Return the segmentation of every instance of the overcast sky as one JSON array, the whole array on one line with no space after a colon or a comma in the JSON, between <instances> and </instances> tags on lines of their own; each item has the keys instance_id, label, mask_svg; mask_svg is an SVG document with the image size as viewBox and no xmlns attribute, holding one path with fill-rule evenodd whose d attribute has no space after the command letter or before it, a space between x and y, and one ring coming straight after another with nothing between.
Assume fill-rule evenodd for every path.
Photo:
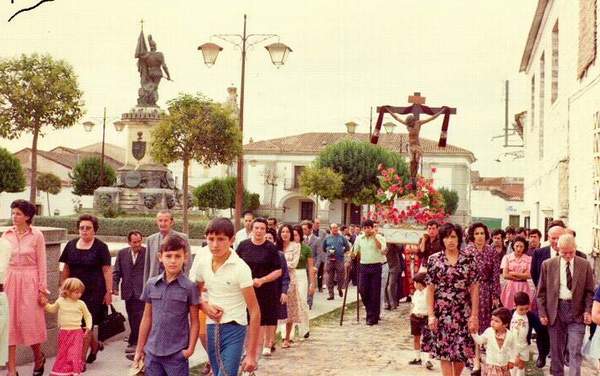
<instances>
[{"instance_id":1,"label":"overcast sky","mask_svg":"<svg viewBox=\"0 0 600 376\"><path fill-rule=\"evenodd\" d=\"M83 119L101 123L102 109L106 105L110 124L136 104L139 77L133 56L142 18L146 34L151 33L165 57L174 82L161 81L159 104L164 108L167 100L182 92L201 92L217 101L225 100L228 85L239 86L241 54L232 45L213 39L224 48L215 65L209 69L204 65L197 46L210 40L211 33L241 33L244 12L248 14L248 33L274 33L293 50L286 65L277 70L271 63L263 43L254 47L248 54L246 81L245 142L251 137L256 140L320 131L343 132L345 122L354 121L360 124L358 131L368 132L370 107L384 104L405 105L409 94L419 90L426 97L428 105L457 107L459 113L451 118L448 142L471 150L479 161L472 167L487 176L516 175L521 171L521 163L507 161L500 164L494 161L503 151L502 140L490 141L493 136L501 134L504 123L504 80L511 80L510 116L526 108L527 91L517 71L537 1L533 0L480 1L476 0L314 1L231 1L213 2L182 0L55 0L16 17L10 23L5 21L18 9L36 4L38 0L5 0L0 3L0 57L9 57L24 53L48 53L73 65L84 93L86 113ZM100 141L100 127L87 134L79 124L68 130L50 132L40 143L40 148L46 150L59 145L78 147ZM31 136L14 141L0 139L0 145L14 151L31 145ZM422 137L438 140L442 118L423 127ZM107 131L107 141L124 147L124 140L111 126Z\"/></svg>"}]
</instances>

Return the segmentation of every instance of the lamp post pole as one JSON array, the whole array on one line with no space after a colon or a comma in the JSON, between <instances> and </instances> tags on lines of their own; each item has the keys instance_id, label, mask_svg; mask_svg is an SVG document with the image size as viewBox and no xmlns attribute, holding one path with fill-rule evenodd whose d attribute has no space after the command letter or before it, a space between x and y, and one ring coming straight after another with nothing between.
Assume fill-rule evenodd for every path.
<instances>
[{"instance_id":1,"label":"lamp post pole","mask_svg":"<svg viewBox=\"0 0 600 376\"><path fill-rule=\"evenodd\" d=\"M245 75L246 53L246 43L247 39L246 30L246 23L247 17L244 13L244 20L242 40L242 60L241 64L240 103L239 126L242 137L242 146L237 162L236 185L235 214L234 227L239 230L241 228L240 221L242 212L244 187L243 182L243 136L244 114L245 90Z\"/></svg>"},{"instance_id":2,"label":"lamp post pole","mask_svg":"<svg viewBox=\"0 0 600 376\"><path fill-rule=\"evenodd\" d=\"M105 146L105 138L106 116L106 107L104 107L103 118L102 140L101 153L100 175L100 186L104 186L104 168Z\"/></svg>"},{"instance_id":3,"label":"lamp post pole","mask_svg":"<svg viewBox=\"0 0 600 376\"><path fill-rule=\"evenodd\" d=\"M247 17L244 13L243 34L215 34L213 36L239 47L241 51L241 80L240 87L241 91L240 96L239 128L242 135L242 145L243 143L244 111L245 95L245 81L246 59L247 48L251 47L259 43L278 36L275 34L247 34ZM243 177L244 172L243 147L237 159L236 177L235 214L234 222L236 229L240 229L240 221L242 212L244 192ZM288 54L292 51L289 47L282 43L276 42L265 47L269 52L273 64L278 67L284 64ZM202 52L205 64L210 67L215 64L218 54L223 48L213 43L205 43L197 48ZM250 38L257 38L257 41L250 43Z\"/></svg>"}]
</instances>

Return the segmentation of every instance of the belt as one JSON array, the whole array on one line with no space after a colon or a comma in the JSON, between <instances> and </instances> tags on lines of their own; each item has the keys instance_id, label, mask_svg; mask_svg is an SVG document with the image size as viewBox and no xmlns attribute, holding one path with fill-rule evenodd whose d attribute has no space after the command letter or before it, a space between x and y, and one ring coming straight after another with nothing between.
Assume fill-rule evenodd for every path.
<instances>
[{"instance_id":1,"label":"belt","mask_svg":"<svg viewBox=\"0 0 600 376\"><path fill-rule=\"evenodd\" d=\"M0 292L4 292L4 289L3 284L0 284Z\"/></svg>"}]
</instances>

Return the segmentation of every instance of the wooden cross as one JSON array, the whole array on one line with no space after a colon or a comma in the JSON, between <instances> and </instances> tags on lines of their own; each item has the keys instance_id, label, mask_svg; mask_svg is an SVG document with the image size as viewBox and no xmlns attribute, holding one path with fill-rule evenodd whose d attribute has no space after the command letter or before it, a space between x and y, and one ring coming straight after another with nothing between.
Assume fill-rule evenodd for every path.
<instances>
[{"instance_id":1,"label":"wooden cross","mask_svg":"<svg viewBox=\"0 0 600 376\"><path fill-rule=\"evenodd\" d=\"M376 108L379 115L376 123L375 130L371 137L371 143L377 144L383 121L383 117L387 110L388 109L392 112L405 115L408 114L413 114L416 120L419 120L421 114L432 115L440 111L444 107L429 107L425 105L426 97L421 96L421 92L416 92L408 97L408 101L412 105L403 107L391 106L380 106ZM438 146L441 147L446 147L447 132L449 124L449 119L451 114L456 114L456 108L451 108L449 106L444 114L444 118Z\"/></svg>"}]
</instances>

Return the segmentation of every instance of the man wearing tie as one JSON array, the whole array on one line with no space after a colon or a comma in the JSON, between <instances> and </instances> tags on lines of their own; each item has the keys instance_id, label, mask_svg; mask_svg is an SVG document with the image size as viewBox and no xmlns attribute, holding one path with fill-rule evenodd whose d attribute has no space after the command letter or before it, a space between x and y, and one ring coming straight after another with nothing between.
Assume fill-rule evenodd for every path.
<instances>
[{"instance_id":1,"label":"man wearing tie","mask_svg":"<svg viewBox=\"0 0 600 376\"><path fill-rule=\"evenodd\" d=\"M142 235L138 230L133 230L128 235L128 242L129 246L119 251L115 263L113 270L113 294L118 296L120 281L121 298L125 301L127 313L131 330L128 340L127 354L131 354L130 358L132 361L137 343L139 328L143 314L145 303L139 299L141 295L144 285L144 269L146 253L146 248L142 246Z\"/></svg>"},{"instance_id":2,"label":"man wearing tie","mask_svg":"<svg viewBox=\"0 0 600 376\"><path fill-rule=\"evenodd\" d=\"M555 376L564 376L565 350L569 351L569 376L580 376L582 356L581 349L585 332L585 325L591 324L591 312L594 289L594 278L590 264L583 258L576 255L576 245L574 236L568 233L560 236L557 243L560 251L560 257L553 257L543 262L539 281L537 298L539 314L541 323L549 328L551 355L551 374Z\"/></svg>"}]
</instances>

